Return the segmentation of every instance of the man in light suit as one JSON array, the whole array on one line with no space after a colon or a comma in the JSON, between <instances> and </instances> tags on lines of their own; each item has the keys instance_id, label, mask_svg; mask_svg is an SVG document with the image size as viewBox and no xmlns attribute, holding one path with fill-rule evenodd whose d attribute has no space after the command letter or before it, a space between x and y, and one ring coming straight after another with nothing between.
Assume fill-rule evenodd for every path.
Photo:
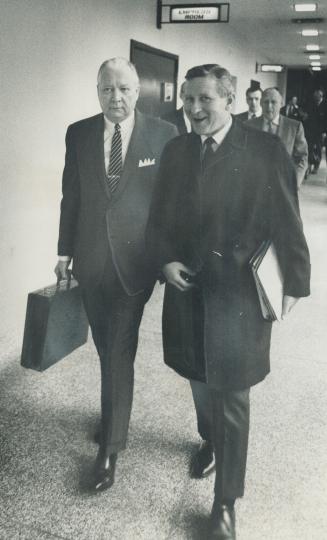
<instances>
[{"instance_id":1,"label":"man in light suit","mask_svg":"<svg viewBox=\"0 0 327 540\"><path fill-rule=\"evenodd\" d=\"M296 171L297 185L299 188L304 179L308 165L308 147L304 132L303 126L301 122L288 118L280 114L280 110L282 105L282 96L277 88L268 88L263 91L261 102L262 108L262 118L249 120L249 124L253 127L276 135L281 139L293 161Z\"/></svg>"},{"instance_id":2,"label":"man in light suit","mask_svg":"<svg viewBox=\"0 0 327 540\"><path fill-rule=\"evenodd\" d=\"M294 166L279 138L260 132L232 118L231 111L234 99L234 90L229 72L219 66L209 69L197 65L186 73L184 104L194 132L180 136L167 144L161 158L158 181L154 194L147 231L147 241L156 264L166 278L163 314L164 361L181 375L190 379L200 435L203 441L191 462L191 475L198 478L215 454L216 471L215 494L211 516L211 538L217 540L236 540L234 500L243 496L249 431L249 388L263 380L270 370L269 355L272 323L264 319L249 262L252 256L264 241L269 240L274 244L284 278L283 293L283 319L295 305L299 297L308 296L310 271L309 256L300 218Z\"/></svg>"},{"instance_id":3,"label":"man in light suit","mask_svg":"<svg viewBox=\"0 0 327 540\"><path fill-rule=\"evenodd\" d=\"M191 124L184 110L183 106L178 109L163 116L162 118L168 122L174 124L177 129L179 134L187 133L191 131ZM182 83L180 90L180 97L183 101L183 90L185 83Z\"/></svg>"},{"instance_id":4,"label":"man in light suit","mask_svg":"<svg viewBox=\"0 0 327 540\"><path fill-rule=\"evenodd\" d=\"M235 116L237 119L243 122L254 118L261 117L262 113L261 104L262 91L260 87L256 88L250 87L246 90L246 101L248 105L248 111L243 112L236 115Z\"/></svg>"},{"instance_id":5,"label":"man in light suit","mask_svg":"<svg viewBox=\"0 0 327 540\"><path fill-rule=\"evenodd\" d=\"M168 140L177 135L177 130L168 123L145 116L135 109L139 93L139 79L134 66L124 58L114 58L103 63L99 69L97 89L100 105L103 113L80 121L69 126L66 137L66 157L63 175L61 211L58 248L59 259L55 271L59 278L66 278L69 263L73 260L73 273L81 286L84 304L101 364L101 429L98 435L99 449L95 465L93 488L97 491L109 488L114 482L117 454L125 448L132 403L134 374L133 367L138 339L138 332L144 306L151 294L156 277L147 257L144 241L144 234L161 151Z\"/></svg>"}]
</instances>

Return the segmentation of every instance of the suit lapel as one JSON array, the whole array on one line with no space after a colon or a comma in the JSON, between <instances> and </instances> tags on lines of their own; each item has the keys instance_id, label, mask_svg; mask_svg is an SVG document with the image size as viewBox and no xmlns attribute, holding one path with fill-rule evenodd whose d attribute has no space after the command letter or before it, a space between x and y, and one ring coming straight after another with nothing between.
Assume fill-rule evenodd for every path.
<instances>
[{"instance_id":1,"label":"suit lapel","mask_svg":"<svg viewBox=\"0 0 327 540\"><path fill-rule=\"evenodd\" d=\"M95 120L94 127L89 132L86 144L85 151L90 157L91 164L90 165L92 171L96 178L100 183L102 188L108 196L109 192L106 183L106 176L104 156L104 118L102 113Z\"/></svg>"}]
</instances>

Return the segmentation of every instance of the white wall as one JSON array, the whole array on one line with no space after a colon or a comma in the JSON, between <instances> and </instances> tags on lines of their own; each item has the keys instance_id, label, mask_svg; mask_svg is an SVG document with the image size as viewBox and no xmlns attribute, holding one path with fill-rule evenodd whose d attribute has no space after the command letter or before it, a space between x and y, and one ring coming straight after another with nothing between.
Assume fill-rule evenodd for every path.
<instances>
[{"instance_id":1,"label":"white wall","mask_svg":"<svg viewBox=\"0 0 327 540\"><path fill-rule=\"evenodd\" d=\"M244 110L245 106L244 94L251 78L260 80L263 86L276 85L276 76L255 73L256 54L247 47L245 35L238 32L237 23L214 25L164 25L161 30L156 30L156 1L150 0L0 0L0 20L1 118L4 134L0 152L0 224L1 236L0 253L1 261L0 294L1 310L0 335L13 331L19 347L23 328L27 293L54 281L53 268L56 262L56 249L62 169L64 161L64 138L67 125L76 120L99 112L96 93L96 75L99 65L104 59L117 55L129 57L130 39L134 39L180 56L180 81L188 67L205 62L217 62L228 68L238 78L236 111Z\"/></svg>"}]
</instances>

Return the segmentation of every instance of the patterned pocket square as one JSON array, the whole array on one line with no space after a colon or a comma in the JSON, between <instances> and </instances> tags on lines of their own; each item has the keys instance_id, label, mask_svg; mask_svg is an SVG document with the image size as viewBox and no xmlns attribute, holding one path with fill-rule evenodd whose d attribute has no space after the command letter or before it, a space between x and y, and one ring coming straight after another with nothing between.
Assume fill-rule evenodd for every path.
<instances>
[{"instance_id":1,"label":"patterned pocket square","mask_svg":"<svg viewBox=\"0 0 327 540\"><path fill-rule=\"evenodd\" d=\"M143 160L140 159L139 162L138 167L143 167L155 165L155 158L154 158L151 160L150 158L146 158Z\"/></svg>"}]
</instances>

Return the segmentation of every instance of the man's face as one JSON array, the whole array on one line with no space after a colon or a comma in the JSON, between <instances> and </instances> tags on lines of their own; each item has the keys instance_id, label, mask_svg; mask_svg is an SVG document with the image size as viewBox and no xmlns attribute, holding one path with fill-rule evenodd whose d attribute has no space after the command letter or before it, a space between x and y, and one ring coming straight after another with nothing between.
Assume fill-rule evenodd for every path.
<instances>
[{"instance_id":1,"label":"man's face","mask_svg":"<svg viewBox=\"0 0 327 540\"><path fill-rule=\"evenodd\" d=\"M314 93L314 98L315 102L319 104L322 100L323 98L323 93L321 91L317 91L315 92Z\"/></svg>"},{"instance_id":2,"label":"man's face","mask_svg":"<svg viewBox=\"0 0 327 540\"><path fill-rule=\"evenodd\" d=\"M272 89L264 92L262 98L261 103L263 115L267 120L272 121L278 116L282 104L282 100L281 96L277 90Z\"/></svg>"},{"instance_id":3,"label":"man's face","mask_svg":"<svg viewBox=\"0 0 327 540\"><path fill-rule=\"evenodd\" d=\"M262 94L263 93L259 90L255 90L257 91L248 92L246 99L249 109L250 113L257 113L260 109L260 102Z\"/></svg>"},{"instance_id":4,"label":"man's face","mask_svg":"<svg viewBox=\"0 0 327 540\"><path fill-rule=\"evenodd\" d=\"M124 120L132 114L135 108L139 93L139 88L138 83L134 74L129 67L106 67L99 78L98 85L98 95L101 108L105 116L113 123L118 123Z\"/></svg>"},{"instance_id":5,"label":"man's face","mask_svg":"<svg viewBox=\"0 0 327 540\"><path fill-rule=\"evenodd\" d=\"M194 132L201 135L211 136L222 128L230 118L230 114L232 99L226 97L222 97L218 94L217 87L218 80L210 76L205 77L198 77L186 82L183 99L184 103L184 108L187 115L191 122Z\"/></svg>"}]
</instances>

